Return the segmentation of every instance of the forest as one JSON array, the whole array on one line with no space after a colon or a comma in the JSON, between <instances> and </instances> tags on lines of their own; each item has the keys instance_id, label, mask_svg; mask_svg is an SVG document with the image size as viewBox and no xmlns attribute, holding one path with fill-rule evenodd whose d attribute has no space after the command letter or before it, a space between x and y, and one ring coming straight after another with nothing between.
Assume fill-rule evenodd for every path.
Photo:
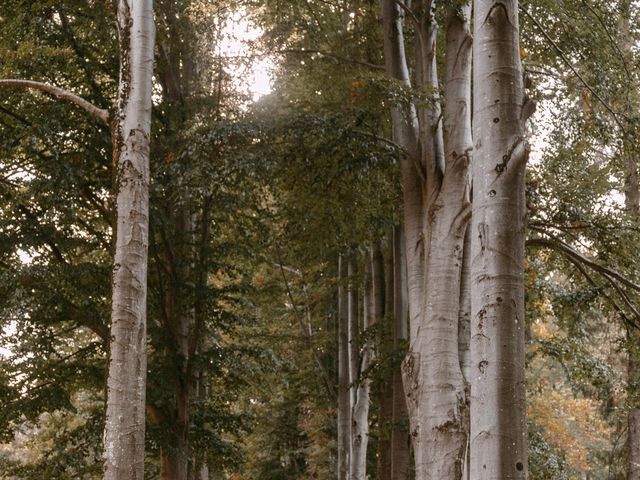
<instances>
[{"instance_id":1,"label":"forest","mask_svg":"<svg viewBox=\"0 0 640 480\"><path fill-rule=\"evenodd\" d=\"M0 478L12 480L640 480L640 1L628 0L0 0Z\"/></svg>"}]
</instances>

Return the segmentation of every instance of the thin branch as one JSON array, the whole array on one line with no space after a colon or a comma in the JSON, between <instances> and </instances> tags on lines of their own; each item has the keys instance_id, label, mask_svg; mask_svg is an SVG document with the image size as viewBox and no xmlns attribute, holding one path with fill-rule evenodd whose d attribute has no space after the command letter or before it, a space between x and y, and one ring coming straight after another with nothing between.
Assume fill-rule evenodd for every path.
<instances>
[{"instance_id":1,"label":"thin branch","mask_svg":"<svg viewBox=\"0 0 640 480\"><path fill-rule=\"evenodd\" d=\"M535 238L527 241L527 245L532 246L539 246L554 249L574 258L590 268L606 277L610 277L631 289L640 292L640 285L633 282L615 270L603 266L591 260L570 246L558 239Z\"/></svg>"},{"instance_id":2,"label":"thin branch","mask_svg":"<svg viewBox=\"0 0 640 480\"><path fill-rule=\"evenodd\" d=\"M618 273L604 267L594 268L596 264L591 262L570 247L559 240L554 241L538 238L536 239L531 239L526 242L528 246L540 246L555 249L559 251L574 265L591 285L600 290L600 293L610 302L614 309L622 318L627 325L640 329L640 313L629 297L620 286L616 280L612 278L612 272L621 277ZM585 268L585 265L600 273L605 280L610 284L619 295L624 303L633 313L635 321L628 317L618 303L611 296L601 289ZM608 269L611 273L606 273Z\"/></svg>"},{"instance_id":3,"label":"thin branch","mask_svg":"<svg viewBox=\"0 0 640 480\"><path fill-rule=\"evenodd\" d=\"M420 26L420 21L413 10L406 4L401 0L394 0L395 3L405 12L411 17L417 28L421 27Z\"/></svg>"},{"instance_id":4,"label":"thin branch","mask_svg":"<svg viewBox=\"0 0 640 480\"><path fill-rule=\"evenodd\" d=\"M601 293L612 305L614 309L622 318L627 324L634 325L634 322L629 319L622 308L618 304L613 297L601 288L589 274L584 266L582 265L576 260L570 257L567 257L569 260L576 268L586 278L587 282L591 284L594 288L598 289ZM608 280L611 282L611 279Z\"/></svg>"},{"instance_id":5,"label":"thin branch","mask_svg":"<svg viewBox=\"0 0 640 480\"><path fill-rule=\"evenodd\" d=\"M109 114L108 110L99 108L81 97L60 87L46 83L28 80L14 79L0 79L0 87L11 88L27 88L48 93L59 99L69 101L82 108L103 123L108 125L109 121Z\"/></svg>"},{"instance_id":6,"label":"thin branch","mask_svg":"<svg viewBox=\"0 0 640 480\"><path fill-rule=\"evenodd\" d=\"M283 264L280 251L279 245L275 242L275 249L278 260L277 264L281 273L287 294L291 302L295 317L299 325L305 336L304 337L318 367L324 378L328 392L334 399L336 396L333 386L328 374L316 352L312 342L312 336L305 327L294 298L293 297Z\"/></svg>"},{"instance_id":7,"label":"thin branch","mask_svg":"<svg viewBox=\"0 0 640 480\"><path fill-rule=\"evenodd\" d=\"M296 54L311 55L316 54L342 62L351 63L361 65L377 71L385 71L385 67L383 66L360 60L341 56L333 53L322 50L296 49L281 49L270 53L281 54Z\"/></svg>"},{"instance_id":8,"label":"thin branch","mask_svg":"<svg viewBox=\"0 0 640 480\"><path fill-rule=\"evenodd\" d=\"M580 81L605 108L612 116L615 122L624 133L626 131L621 121L619 120L618 115L613 109L589 84L576 69L567 57L565 53L550 36L539 22L520 4L520 9L536 26L547 40L553 47L560 56L561 58L574 74Z\"/></svg>"}]
</instances>

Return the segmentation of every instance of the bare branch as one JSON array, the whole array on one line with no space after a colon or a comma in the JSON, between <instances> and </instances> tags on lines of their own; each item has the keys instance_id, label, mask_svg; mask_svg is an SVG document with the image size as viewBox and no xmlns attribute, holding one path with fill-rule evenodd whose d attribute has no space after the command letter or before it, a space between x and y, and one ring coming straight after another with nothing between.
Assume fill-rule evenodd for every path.
<instances>
[{"instance_id":1,"label":"bare branch","mask_svg":"<svg viewBox=\"0 0 640 480\"><path fill-rule=\"evenodd\" d=\"M410 16L412 20L415 24L417 28L420 28L420 21L413 10L405 3L403 1L399 0L394 0L397 5L406 13Z\"/></svg>"},{"instance_id":2,"label":"bare branch","mask_svg":"<svg viewBox=\"0 0 640 480\"><path fill-rule=\"evenodd\" d=\"M99 108L81 97L60 87L46 83L29 80L15 79L0 79L0 88L26 88L40 91L48 93L59 99L69 101L80 107L105 124L109 124L109 114L108 110Z\"/></svg>"},{"instance_id":3,"label":"bare branch","mask_svg":"<svg viewBox=\"0 0 640 480\"><path fill-rule=\"evenodd\" d=\"M330 377L320 359L318 356L312 341L312 336L310 332L305 329L304 323L300 314L296 303L291 291L282 260L279 245L274 242L276 253L278 260L275 264L278 265L286 290L288 296L291 302L295 317L304 335L305 340L318 367L324 379L327 390L329 394L332 398L337 398Z\"/></svg>"}]
</instances>

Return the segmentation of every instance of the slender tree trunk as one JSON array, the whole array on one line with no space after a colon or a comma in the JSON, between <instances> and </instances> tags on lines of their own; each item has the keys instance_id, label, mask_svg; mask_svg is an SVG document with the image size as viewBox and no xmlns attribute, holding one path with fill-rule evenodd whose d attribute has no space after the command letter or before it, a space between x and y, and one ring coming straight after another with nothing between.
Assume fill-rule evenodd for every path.
<instances>
[{"instance_id":1,"label":"slender tree trunk","mask_svg":"<svg viewBox=\"0 0 640 480\"><path fill-rule=\"evenodd\" d=\"M390 476L391 480L406 480L409 476L411 455L410 454L411 443L408 425L408 413L400 365L398 362L393 368L391 384L393 390L392 397L391 459ZM408 338L408 298L407 285L406 242L404 234L404 227L401 225L394 228L393 237L393 280L394 292L393 315L394 319L393 332L393 344L395 352L406 353L406 342Z\"/></svg>"},{"instance_id":2,"label":"slender tree trunk","mask_svg":"<svg viewBox=\"0 0 640 480\"><path fill-rule=\"evenodd\" d=\"M358 266L355 253L351 253L348 259L348 297L349 339L349 371L350 393L350 407L353 408L357 400L357 382L359 377L361 356L359 343L360 329L358 278ZM352 471L352 466L349 470Z\"/></svg>"},{"instance_id":3,"label":"slender tree trunk","mask_svg":"<svg viewBox=\"0 0 640 480\"><path fill-rule=\"evenodd\" d=\"M341 254L339 258L338 314L338 412L337 419L338 441L338 480L348 480L350 457L350 436L351 414L350 387L349 338L349 312L347 286L348 271L347 262Z\"/></svg>"},{"instance_id":4,"label":"slender tree trunk","mask_svg":"<svg viewBox=\"0 0 640 480\"><path fill-rule=\"evenodd\" d=\"M628 335L627 391L629 412L627 421L628 431L628 437L627 480L640 480L640 337L640 333L637 328L631 328ZM625 206L629 220L637 227L640 222L640 175L636 158L637 146L636 142L637 134L633 123L629 122L627 126L628 132L623 132L622 151L626 165L625 194ZM631 63L633 59L632 44L629 33L630 28L631 4L630 0L622 0L620 4L620 41L621 49L626 58L622 60ZM636 85L629 85L625 96L627 115L632 116L637 113L638 105L638 95Z\"/></svg>"},{"instance_id":5,"label":"slender tree trunk","mask_svg":"<svg viewBox=\"0 0 640 480\"><path fill-rule=\"evenodd\" d=\"M362 359L360 369L360 378L358 382L356 401L353 408L352 421L352 439L353 445L352 480L366 480L366 462L369 431L370 379L365 376L373 361L375 354L371 339L366 339L362 349ZM364 319L364 331L381 320L384 314L384 275L383 258L379 246L375 245L371 250L370 257L365 259Z\"/></svg>"},{"instance_id":6,"label":"slender tree trunk","mask_svg":"<svg viewBox=\"0 0 640 480\"><path fill-rule=\"evenodd\" d=\"M628 480L640 480L640 359L640 333L637 328L630 328L628 343L628 392L629 404L628 427ZM631 143L633 139L626 139L623 143L623 153L626 157L626 168L627 172L625 194L626 209L630 219L636 226L640 223L640 185L638 167L635 157L636 150ZM640 321L637 317L635 321Z\"/></svg>"},{"instance_id":7,"label":"slender tree trunk","mask_svg":"<svg viewBox=\"0 0 640 480\"><path fill-rule=\"evenodd\" d=\"M529 150L524 137L525 98L519 46L518 0L476 0L474 4L474 127L473 198L471 288L472 321L471 332L471 393L471 476L474 480L497 479L526 479L528 475L524 364L525 355L524 277L525 205L525 169Z\"/></svg>"},{"instance_id":8,"label":"slender tree trunk","mask_svg":"<svg viewBox=\"0 0 640 480\"><path fill-rule=\"evenodd\" d=\"M392 105L391 112L394 141L404 148L405 152L401 159L401 168L403 188L404 223L407 263L407 280L410 324L418 326L420 317L422 300L424 295L424 249L423 226L424 215L423 204L423 180L426 174L422 161L418 138L419 125L415 107L411 104ZM406 86L411 85L405 52L402 11L395 0L382 0L382 10L385 66L388 77Z\"/></svg>"},{"instance_id":9,"label":"slender tree trunk","mask_svg":"<svg viewBox=\"0 0 640 480\"><path fill-rule=\"evenodd\" d=\"M391 447L393 404L393 369L385 369L386 375L385 381L380 382L380 387L378 393L379 398L378 423L378 432L376 474L376 480L391 480ZM394 322L393 318L394 294L394 253L393 248L394 230L392 227L386 240L385 289L385 302L384 313L385 327L379 338L379 344L386 354L393 336Z\"/></svg>"},{"instance_id":10,"label":"slender tree trunk","mask_svg":"<svg viewBox=\"0 0 640 480\"><path fill-rule=\"evenodd\" d=\"M107 396L107 407L104 437L104 480L142 480L144 476L145 390L146 382L146 318L148 223L149 154L154 33L152 0L119 0L117 12L117 22L120 52L120 77L119 96L114 128L114 153L117 157L117 226L113 278L111 338Z\"/></svg>"},{"instance_id":11,"label":"slender tree trunk","mask_svg":"<svg viewBox=\"0 0 640 480\"><path fill-rule=\"evenodd\" d=\"M630 328L628 343L628 393L629 403L628 426L628 467L627 480L640 480L640 402L639 398L640 380L640 332L635 328ZM627 158L627 182L625 194L627 211L635 225L640 223L640 186L638 172L638 166L632 153L626 152Z\"/></svg>"},{"instance_id":12,"label":"slender tree trunk","mask_svg":"<svg viewBox=\"0 0 640 480\"><path fill-rule=\"evenodd\" d=\"M174 194L178 200L172 207L170 215L171 224L174 229L168 257L172 277L167 287L167 304L165 309L168 313L168 332L172 340L171 356L174 367L173 374L173 394L167 406L169 423L168 427L170 440L169 447L161 453L161 463L160 476L161 480L187 480L189 461L189 405L193 387L190 369L191 356L198 344L191 345L190 334L195 335L195 292L187 286L198 281L194 264L195 254L194 221L189 208L191 201L185 193L179 191Z\"/></svg>"}]
</instances>

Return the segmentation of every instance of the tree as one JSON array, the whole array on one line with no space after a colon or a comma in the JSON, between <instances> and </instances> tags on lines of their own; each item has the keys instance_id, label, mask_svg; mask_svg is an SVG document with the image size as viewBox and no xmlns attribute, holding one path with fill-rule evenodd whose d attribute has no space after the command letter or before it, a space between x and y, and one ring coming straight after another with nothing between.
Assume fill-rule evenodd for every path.
<instances>
[{"instance_id":1,"label":"tree","mask_svg":"<svg viewBox=\"0 0 640 480\"><path fill-rule=\"evenodd\" d=\"M124 478L144 479L144 450L146 371L147 256L149 228L149 161L153 57L155 31L153 16L152 0L137 2L120 0L117 9L117 26L120 50L120 78L118 102L114 120L114 156L117 160L116 185L116 202L117 212L114 262L109 369L107 384L107 408L104 440L105 462L105 479L112 480Z\"/></svg>"},{"instance_id":2,"label":"tree","mask_svg":"<svg viewBox=\"0 0 640 480\"><path fill-rule=\"evenodd\" d=\"M524 135L524 123L528 106L525 99L519 44L518 2L498 2L480 0L474 3L474 129L473 198L471 285L471 363L474 372L471 377L471 479L509 478L527 478L527 452L524 368L525 351L524 282L525 200L525 168L528 156L528 148Z\"/></svg>"},{"instance_id":3,"label":"tree","mask_svg":"<svg viewBox=\"0 0 640 480\"><path fill-rule=\"evenodd\" d=\"M469 7L448 11L445 88L447 99L444 114L444 140L440 124L440 99L437 94L439 86L435 52L438 27L433 2L419 2L410 9L393 1L385 1L382 8L385 37L385 60L388 76L407 86L411 85L406 57L401 12L405 9L416 27L416 86L427 100L406 103L392 108L392 120L395 140L405 149L405 155L401 167L403 177L410 322L410 349L403 367L404 383L409 413L417 478L461 478L467 446L467 402L458 349L461 312L461 284L465 233L469 219L469 191L468 166L472 148L470 130L470 60Z\"/></svg>"},{"instance_id":4,"label":"tree","mask_svg":"<svg viewBox=\"0 0 640 480\"><path fill-rule=\"evenodd\" d=\"M105 426L105 478L119 478L123 476L142 479L144 468L144 446L146 367L146 300L148 229L149 151L154 33L152 2L129 4L127 0L121 0L117 7L117 21L120 44L120 75L119 98L112 128L114 155L118 169L116 177L117 195L116 241L114 258L109 379L108 383L107 420ZM58 87L38 82L18 80L3 80L0 86L36 88L77 104L105 123L108 118L106 112L83 99Z\"/></svg>"}]
</instances>

